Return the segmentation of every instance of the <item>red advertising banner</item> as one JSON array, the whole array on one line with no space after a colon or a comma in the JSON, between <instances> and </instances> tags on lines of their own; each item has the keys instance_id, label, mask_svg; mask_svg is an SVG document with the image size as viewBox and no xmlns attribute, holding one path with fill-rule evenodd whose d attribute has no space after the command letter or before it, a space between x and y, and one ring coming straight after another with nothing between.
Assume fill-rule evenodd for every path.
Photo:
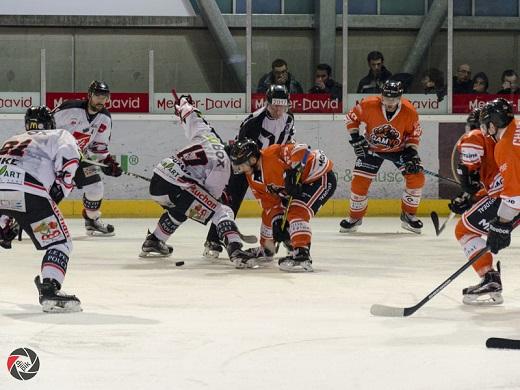
<instances>
[{"instance_id":1,"label":"red advertising banner","mask_svg":"<svg viewBox=\"0 0 520 390\"><path fill-rule=\"evenodd\" d=\"M337 100L331 100L330 95L328 94L290 94L291 106L291 111L294 113L342 113L342 104ZM251 101L251 110L254 111L262 107L266 104L266 96L262 93L253 93Z\"/></svg>"},{"instance_id":2,"label":"red advertising banner","mask_svg":"<svg viewBox=\"0 0 520 390\"><path fill-rule=\"evenodd\" d=\"M482 107L486 103L500 97L504 98L512 102L514 107L514 111L517 115L520 113L519 109L520 105L520 95L486 94L454 94L453 99L453 113L470 113L473 109Z\"/></svg>"},{"instance_id":3,"label":"red advertising banner","mask_svg":"<svg viewBox=\"0 0 520 390\"><path fill-rule=\"evenodd\" d=\"M106 106L111 113L149 113L149 106L148 93L119 93L111 93L110 98ZM52 109L59 105L65 100L78 99L86 99L87 95L83 93L51 92L46 93L46 104Z\"/></svg>"}]
</instances>

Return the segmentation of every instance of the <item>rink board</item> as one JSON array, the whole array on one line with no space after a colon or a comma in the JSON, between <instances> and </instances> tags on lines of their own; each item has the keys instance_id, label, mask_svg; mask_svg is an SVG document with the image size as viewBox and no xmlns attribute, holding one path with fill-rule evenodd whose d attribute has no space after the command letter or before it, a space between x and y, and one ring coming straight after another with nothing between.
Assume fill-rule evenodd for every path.
<instances>
[{"instance_id":1,"label":"rink board","mask_svg":"<svg viewBox=\"0 0 520 390\"><path fill-rule=\"evenodd\" d=\"M174 153L188 143L177 119L170 115L114 114L113 119L112 139L110 149L124 169L151 178L153 168L161 159ZM344 125L344 115L295 115L296 141L310 144L313 148L322 149L333 162L338 181L338 187L333 197L319 214L323 216L341 216L346 214L355 159ZM456 115L424 115L420 117L423 134L420 147L420 153L424 166L431 170L451 177L449 158L454 144L463 125L466 116ZM161 210L149 200L147 181L124 175L118 178L105 177L105 200L103 204L103 211L107 216L150 217L157 215ZM403 177L390 162L384 162L370 189L369 196L369 215L394 215L400 212L399 200L403 191ZM444 201L438 201L439 197L448 198L455 189L442 187L436 178L427 175L420 212L427 215L432 209L442 214L447 211ZM244 115L215 115L206 117L225 142L234 139ZM3 130L3 139L13 134L19 133L23 122L23 114L2 114L0 118L0 125ZM78 203L82 196L82 191L74 191L69 200L63 202L63 209L66 216L77 215L81 207ZM249 191L247 201L241 210L241 216L258 216L261 210Z\"/></svg>"}]
</instances>

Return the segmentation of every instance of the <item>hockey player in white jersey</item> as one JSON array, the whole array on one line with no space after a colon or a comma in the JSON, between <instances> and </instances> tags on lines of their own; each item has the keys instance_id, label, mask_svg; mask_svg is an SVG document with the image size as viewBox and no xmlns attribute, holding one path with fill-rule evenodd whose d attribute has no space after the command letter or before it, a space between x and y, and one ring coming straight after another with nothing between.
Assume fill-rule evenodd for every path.
<instances>
[{"instance_id":1,"label":"hockey player in white jersey","mask_svg":"<svg viewBox=\"0 0 520 390\"><path fill-rule=\"evenodd\" d=\"M91 160L97 160L108 166L102 168L82 161L74 179L76 187L84 190L83 201L83 214L87 234L93 235L114 236L114 227L110 224L104 224L100 218L101 214L100 209L104 193L104 187L100 172L101 170L105 175L117 177L122 174L122 170L108 150L110 140L112 123L110 114L105 107L110 95L109 85L101 81L93 81L90 85L88 91L88 100L71 100L63 102L54 112L57 128L66 129L75 137L82 153Z\"/></svg>"},{"instance_id":2,"label":"hockey player in white jersey","mask_svg":"<svg viewBox=\"0 0 520 390\"><path fill-rule=\"evenodd\" d=\"M182 96L176 103L175 108L190 144L172 156L164 159L155 167L150 186L151 197L165 209L153 233L149 232L142 246L141 257L158 256L163 257L171 255L173 248L165 243L179 226L189 218L203 224L211 222L216 225L219 238L225 245L230 259L238 269L256 266L254 255L242 249L242 243L232 209L219 201L231 174L231 163L221 139L203 118L200 112L194 108L190 98Z\"/></svg>"},{"instance_id":3,"label":"hockey player in white jersey","mask_svg":"<svg viewBox=\"0 0 520 390\"><path fill-rule=\"evenodd\" d=\"M73 178L79 163L80 153L74 137L65 130L55 130L55 123L51 112L46 106L28 108L25 117L25 127L27 132L12 137L1 143L0 154L0 214L16 219L22 229L27 233L38 250L46 250L42 260L41 273L34 280L39 292L39 300L44 312L62 312L81 311L80 301L75 295L68 295L61 291L72 246L71 239L67 225L57 205L73 189Z\"/></svg>"}]
</instances>

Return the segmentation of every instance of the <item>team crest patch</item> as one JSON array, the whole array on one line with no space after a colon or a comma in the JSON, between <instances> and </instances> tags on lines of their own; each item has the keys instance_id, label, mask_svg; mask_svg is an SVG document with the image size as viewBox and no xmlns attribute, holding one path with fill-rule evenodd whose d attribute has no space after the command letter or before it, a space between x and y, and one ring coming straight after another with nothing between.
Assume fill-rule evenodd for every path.
<instances>
[{"instance_id":1,"label":"team crest patch","mask_svg":"<svg viewBox=\"0 0 520 390\"><path fill-rule=\"evenodd\" d=\"M401 142L401 137L399 131L389 124L385 124L374 128L371 133L369 139L370 144L378 146L382 146L388 149L392 149L398 146Z\"/></svg>"},{"instance_id":2,"label":"team crest patch","mask_svg":"<svg viewBox=\"0 0 520 390\"><path fill-rule=\"evenodd\" d=\"M35 222L30 225L35 237L42 247L48 246L49 244L64 240L66 239L61 229L57 218L53 215L42 220Z\"/></svg>"}]
</instances>

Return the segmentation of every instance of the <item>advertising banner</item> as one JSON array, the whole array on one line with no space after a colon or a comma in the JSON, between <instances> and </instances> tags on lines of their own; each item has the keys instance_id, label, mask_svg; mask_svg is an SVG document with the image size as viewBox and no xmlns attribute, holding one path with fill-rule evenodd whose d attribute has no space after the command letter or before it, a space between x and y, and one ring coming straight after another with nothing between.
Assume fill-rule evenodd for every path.
<instances>
[{"instance_id":1,"label":"advertising banner","mask_svg":"<svg viewBox=\"0 0 520 390\"><path fill-rule=\"evenodd\" d=\"M246 95L238 93L192 93L191 96L194 101L196 108L200 110L205 114L238 114L246 112ZM174 114L174 100L171 93L154 93L153 98L153 103L152 112L165 114L169 113ZM185 93L176 92L180 96Z\"/></svg>"},{"instance_id":2,"label":"advertising banner","mask_svg":"<svg viewBox=\"0 0 520 390\"><path fill-rule=\"evenodd\" d=\"M342 104L337 100L331 100L330 95L328 94L290 94L291 106L292 113L342 113ZM253 93L251 101L251 110L255 111L262 107L266 104L266 97L264 93Z\"/></svg>"},{"instance_id":3,"label":"advertising banner","mask_svg":"<svg viewBox=\"0 0 520 390\"><path fill-rule=\"evenodd\" d=\"M32 106L40 104L40 92L0 92L0 113L25 113L26 110Z\"/></svg>"},{"instance_id":4,"label":"advertising banner","mask_svg":"<svg viewBox=\"0 0 520 390\"><path fill-rule=\"evenodd\" d=\"M509 95L487 94L455 94L453 97L453 113L467 113L471 112L474 108L480 108L488 102L500 97L508 100L512 102L514 111L516 114L520 114L520 95Z\"/></svg>"},{"instance_id":5,"label":"advertising banner","mask_svg":"<svg viewBox=\"0 0 520 390\"><path fill-rule=\"evenodd\" d=\"M110 94L110 99L105 107L112 113L148 113L148 93L123 93L115 92ZM87 93L48 92L46 95L46 104L52 109L60 105L63 101L73 99L87 99Z\"/></svg>"},{"instance_id":6,"label":"advertising banner","mask_svg":"<svg viewBox=\"0 0 520 390\"><path fill-rule=\"evenodd\" d=\"M446 98L439 102L436 94L406 94L402 95L411 102L417 110L419 114L447 114L447 102ZM362 99L372 95L364 94L348 94L348 104L347 109L350 109Z\"/></svg>"}]
</instances>

